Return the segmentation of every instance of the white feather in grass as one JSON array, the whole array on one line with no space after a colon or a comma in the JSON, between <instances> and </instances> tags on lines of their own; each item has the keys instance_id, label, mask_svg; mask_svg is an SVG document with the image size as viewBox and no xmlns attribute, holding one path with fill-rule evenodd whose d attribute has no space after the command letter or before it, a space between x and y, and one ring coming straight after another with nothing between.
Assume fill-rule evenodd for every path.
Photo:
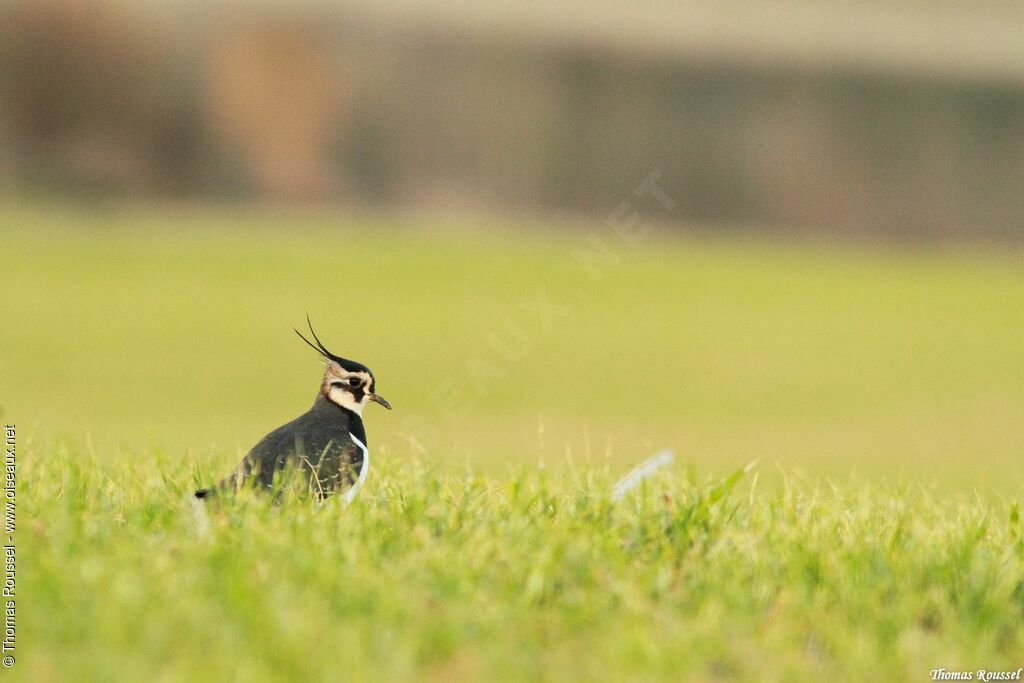
<instances>
[{"instance_id":1,"label":"white feather in grass","mask_svg":"<svg viewBox=\"0 0 1024 683\"><path fill-rule=\"evenodd\" d=\"M673 450L667 449L657 453L646 460L635 468L615 484L612 490L612 501L619 501L628 493L636 488L645 480L651 477L660 470L672 464L675 460L675 454Z\"/></svg>"}]
</instances>

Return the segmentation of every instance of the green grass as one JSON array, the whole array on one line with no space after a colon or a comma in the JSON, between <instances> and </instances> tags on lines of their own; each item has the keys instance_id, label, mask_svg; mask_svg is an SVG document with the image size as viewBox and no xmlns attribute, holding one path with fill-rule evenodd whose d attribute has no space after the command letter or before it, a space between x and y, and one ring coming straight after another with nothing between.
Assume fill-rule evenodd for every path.
<instances>
[{"instance_id":1,"label":"green grass","mask_svg":"<svg viewBox=\"0 0 1024 683\"><path fill-rule=\"evenodd\" d=\"M73 451L24 467L22 490L33 492L22 506L20 673L28 680L456 680L880 680L926 680L932 668L1015 669L1024 663L1024 531L1016 505L942 496L916 486L779 487L734 489L735 480L699 485L687 477L666 475L616 506L608 498L609 472L588 470L558 477L528 468L500 478L438 474L419 462L383 463L368 490L348 509L289 500L278 509L252 498L196 514L186 497L195 481L187 466L139 458L112 468Z\"/></svg>"},{"instance_id":2,"label":"green grass","mask_svg":"<svg viewBox=\"0 0 1024 683\"><path fill-rule=\"evenodd\" d=\"M18 674L28 680L185 680L360 679L925 680L931 668L1018 668L1024 647L1024 553L1017 502L1024 428L1024 272L1016 254L904 251L651 236L635 247L622 245L596 279L578 261L591 242L586 232L475 231L468 225L333 218L322 213L235 213L205 209L74 210L0 207L5 328L0 336L0 409L20 436ZM371 365L394 413L368 407L366 419L375 470L352 508L244 500L197 518L186 493L225 474L261 435L308 408L319 379L319 362L292 334L308 310L332 349ZM675 448L682 463L618 506L607 500L610 485L635 463L663 447ZM756 458L758 482L717 483ZM538 298L558 306L553 317L537 314ZM592 232L614 245L615 235L597 226Z\"/></svg>"}]
</instances>

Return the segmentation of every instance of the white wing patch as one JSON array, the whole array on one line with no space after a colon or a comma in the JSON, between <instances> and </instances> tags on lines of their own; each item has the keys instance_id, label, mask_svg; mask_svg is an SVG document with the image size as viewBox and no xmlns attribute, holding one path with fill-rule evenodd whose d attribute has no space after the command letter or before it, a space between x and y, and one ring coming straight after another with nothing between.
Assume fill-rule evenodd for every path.
<instances>
[{"instance_id":1,"label":"white wing patch","mask_svg":"<svg viewBox=\"0 0 1024 683\"><path fill-rule=\"evenodd\" d=\"M345 492L342 498L345 504L350 503L358 493L365 481L369 469L370 461L368 449L365 444L349 432L350 439L362 450L363 456L362 465L357 480L351 488Z\"/></svg>"}]
</instances>

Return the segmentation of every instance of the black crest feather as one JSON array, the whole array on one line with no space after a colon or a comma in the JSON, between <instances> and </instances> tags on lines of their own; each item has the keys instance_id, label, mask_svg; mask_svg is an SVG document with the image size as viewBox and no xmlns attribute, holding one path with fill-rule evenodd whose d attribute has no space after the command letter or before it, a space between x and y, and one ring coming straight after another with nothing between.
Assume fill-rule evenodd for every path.
<instances>
[{"instance_id":1,"label":"black crest feather","mask_svg":"<svg viewBox=\"0 0 1024 683\"><path fill-rule=\"evenodd\" d=\"M293 328L297 335L308 345L315 350L326 360L337 362L344 369L349 372L365 371L369 372L368 368L360 363L343 358L332 353L327 349L318 337L313 328L307 312L307 323L310 332L316 343L315 344L308 339L300 332L297 329Z\"/></svg>"}]
</instances>

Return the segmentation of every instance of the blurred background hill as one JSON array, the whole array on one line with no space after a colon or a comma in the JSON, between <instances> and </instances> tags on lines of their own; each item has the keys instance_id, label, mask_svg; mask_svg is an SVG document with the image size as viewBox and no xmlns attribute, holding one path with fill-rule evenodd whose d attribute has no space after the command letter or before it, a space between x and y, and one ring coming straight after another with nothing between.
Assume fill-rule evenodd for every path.
<instances>
[{"instance_id":1,"label":"blurred background hill","mask_svg":"<svg viewBox=\"0 0 1024 683\"><path fill-rule=\"evenodd\" d=\"M0 192L9 197L142 198L315 203L378 210L602 216L642 178L657 170L678 204L672 220L708 229L798 231L897 240L1020 240L1024 235L1024 8L1015 2L833 2L824 0L691 2L472 3L464 0L277 4L130 2L111 0L8 0L0 11Z\"/></svg>"}]
</instances>

